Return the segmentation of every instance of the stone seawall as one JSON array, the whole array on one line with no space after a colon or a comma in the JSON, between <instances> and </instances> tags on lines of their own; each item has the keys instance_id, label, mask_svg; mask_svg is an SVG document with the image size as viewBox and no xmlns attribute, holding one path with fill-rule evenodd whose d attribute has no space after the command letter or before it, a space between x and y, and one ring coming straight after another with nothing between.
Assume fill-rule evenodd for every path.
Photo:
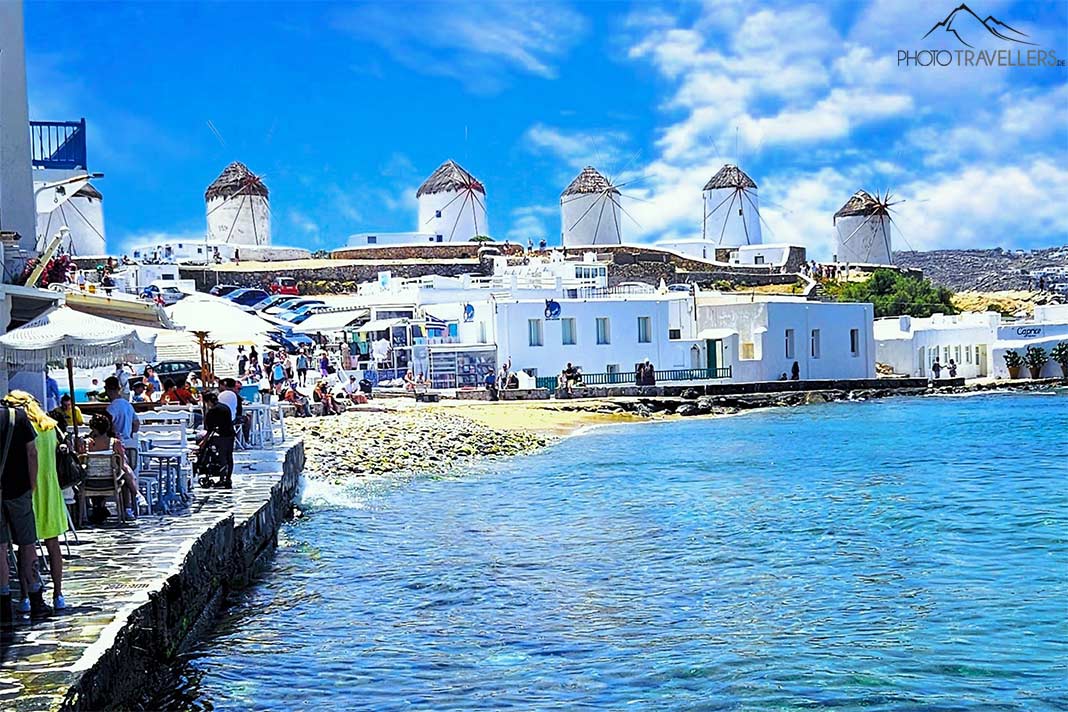
<instances>
[{"instance_id":1,"label":"stone seawall","mask_svg":"<svg viewBox=\"0 0 1068 712\"><path fill-rule=\"evenodd\" d=\"M184 545L184 557L171 573L147 594L147 600L116 619L111 631L106 631L95 644L101 654L75 667L80 677L68 690L59 709L74 711L130 706L154 691L153 684L166 673L167 666L205 630L209 628L228 590L247 586L258 571L266 556L274 551L279 529L291 513L305 459L303 443L298 441L287 448L274 484L264 491L259 503L249 512L230 512Z\"/></svg>"},{"instance_id":2,"label":"stone seawall","mask_svg":"<svg viewBox=\"0 0 1068 712\"><path fill-rule=\"evenodd\" d=\"M20 620L0 645L0 709L22 712L143 708L143 701L169 682L173 661L213 623L228 590L246 586L274 550L278 531L292 510L305 460L303 442L291 439L274 449L235 452L234 490L197 490L189 509L180 513L143 515L131 524L107 524L78 531L65 558L64 589L69 608L44 621Z\"/></svg>"}]
</instances>

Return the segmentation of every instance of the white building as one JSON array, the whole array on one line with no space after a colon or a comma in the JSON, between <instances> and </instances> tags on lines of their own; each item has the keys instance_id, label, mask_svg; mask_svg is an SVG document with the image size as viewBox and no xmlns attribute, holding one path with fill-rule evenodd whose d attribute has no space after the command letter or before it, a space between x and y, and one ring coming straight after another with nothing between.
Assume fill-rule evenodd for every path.
<instances>
[{"instance_id":1,"label":"white building","mask_svg":"<svg viewBox=\"0 0 1068 712\"><path fill-rule=\"evenodd\" d=\"M262 262L310 259L311 253L308 249L268 245L247 245L200 240L164 240L159 242L136 245L132 247L131 256L136 261L173 263L203 264L215 261L226 262L238 262L243 261Z\"/></svg>"},{"instance_id":2,"label":"white building","mask_svg":"<svg viewBox=\"0 0 1068 712\"><path fill-rule=\"evenodd\" d=\"M756 245L762 242L757 189L756 183L736 165L726 164L703 187L703 221L702 238L720 247L729 246Z\"/></svg>"},{"instance_id":3,"label":"white building","mask_svg":"<svg viewBox=\"0 0 1068 712\"><path fill-rule=\"evenodd\" d=\"M418 215L417 235L427 234L436 236L434 242L466 242L477 236L489 236L485 205L486 193L483 184L451 159L445 162L427 178L417 191Z\"/></svg>"},{"instance_id":4,"label":"white building","mask_svg":"<svg viewBox=\"0 0 1068 712\"><path fill-rule=\"evenodd\" d=\"M271 245L271 231L268 189L259 177L254 174L242 162L233 162L210 184L205 193L208 242L223 244L266 246Z\"/></svg>"},{"instance_id":5,"label":"white building","mask_svg":"<svg viewBox=\"0 0 1068 712\"><path fill-rule=\"evenodd\" d=\"M874 377L875 345L872 326L874 307L870 304L819 302L785 296L714 294L698 296L697 336L704 342L701 346L707 363L728 364L732 370L732 381L741 382L778 380L784 374L791 375L794 363L798 364L800 379L861 379Z\"/></svg>"},{"instance_id":6,"label":"white building","mask_svg":"<svg viewBox=\"0 0 1068 712\"><path fill-rule=\"evenodd\" d=\"M605 177L591 166L586 166L560 195L562 245L566 248L599 245L621 245L621 193Z\"/></svg>"},{"instance_id":7,"label":"white building","mask_svg":"<svg viewBox=\"0 0 1068 712\"><path fill-rule=\"evenodd\" d=\"M839 263L885 265L892 265L891 220L886 200L881 200L862 190L853 195L834 216L834 225L836 236L836 259Z\"/></svg>"},{"instance_id":8,"label":"white building","mask_svg":"<svg viewBox=\"0 0 1068 712\"><path fill-rule=\"evenodd\" d=\"M1060 341L1068 341L1068 306L1062 305L1035 306L1034 319L1006 321L995 312L949 315L936 314L928 318L894 317L876 320L874 327L876 342L876 360L893 368L894 372L916 377L933 377L931 367L937 358L945 376L951 359L957 366L957 376L967 378L1007 378L1009 374L1003 356L1010 349L1023 355L1029 345L1049 350ZM1044 377L1060 376L1059 365L1049 362L1041 372Z\"/></svg>"},{"instance_id":9,"label":"white building","mask_svg":"<svg viewBox=\"0 0 1068 712\"><path fill-rule=\"evenodd\" d=\"M24 36L24 23L22 2L0 2L0 230L14 232L20 236L19 248L26 251L34 251L36 240L30 137L27 128L29 124Z\"/></svg>"},{"instance_id":10,"label":"white building","mask_svg":"<svg viewBox=\"0 0 1068 712\"><path fill-rule=\"evenodd\" d=\"M349 236L347 246L353 248L367 248L422 245L441 243L445 241L445 235L425 232L376 232L374 233L360 233Z\"/></svg>"}]
</instances>

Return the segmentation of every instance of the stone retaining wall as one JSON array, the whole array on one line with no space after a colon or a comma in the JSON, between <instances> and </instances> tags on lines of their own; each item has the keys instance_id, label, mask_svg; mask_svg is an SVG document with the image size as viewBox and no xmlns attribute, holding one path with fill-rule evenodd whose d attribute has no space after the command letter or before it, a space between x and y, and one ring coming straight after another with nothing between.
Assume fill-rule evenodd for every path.
<instances>
[{"instance_id":1,"label":"stone retaining wall","mask_svg":"<svg viewBox=\"0 0 1068 712\"><path fill-rule=\"evenodd\" d=\"M183 561L144 601L116 623L113 631L104 630L96 644L103 649L69 689L59 709L75 711L133 707L153 691L166 674L169 664L210 625L228 589L246 586L275 547L278 530L290 514L304 464L303 444L298 442L286 452L281 472L269 495L251 516L236 521L233 514L223 517L188 544Z\"/></svg>"}]
</instances>

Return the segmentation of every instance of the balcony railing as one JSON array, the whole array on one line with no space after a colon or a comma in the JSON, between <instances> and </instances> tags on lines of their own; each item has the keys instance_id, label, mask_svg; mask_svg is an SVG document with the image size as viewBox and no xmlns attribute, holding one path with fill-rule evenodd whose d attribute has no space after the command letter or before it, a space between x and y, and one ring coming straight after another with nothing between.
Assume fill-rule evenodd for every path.
<instances>
[{"instance_id":1,"label":"balcony railing","mask_svg":"<svg viewBox=\"0 0 1068 712\"><path fill-rule=\"evenodd\" d=\"M671 369L655 371L657 383L724 379L731 378L731 367L712 369ZM636 375L631 372L617 372L615 373L582 373L580 379L582 385L591 386L624 385L636 385ZM555 389L558 384L558 376L545 376L536 378L536 387L541 388Z\"/></svg>"},{"instance_id":2,"label":"balcony railing","mask_svg":"<svg viewBox=\"0 0 1068 712\"><path fill-rule=\"evenodd\" d=\"M34 168L77 170L85 170L87 166L85 119L79 121L66 122L30 121L30 128L32 155L32 164Z\"/></svg>"}]
</instances>

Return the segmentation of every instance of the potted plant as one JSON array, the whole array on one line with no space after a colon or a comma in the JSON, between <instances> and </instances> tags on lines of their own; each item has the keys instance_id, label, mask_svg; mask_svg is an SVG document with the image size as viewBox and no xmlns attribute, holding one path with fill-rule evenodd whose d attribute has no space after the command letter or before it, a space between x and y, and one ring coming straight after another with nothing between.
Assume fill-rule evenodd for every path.
<instances>
[{"instance_id":1,"label":"potted plant","mask_svg":"<svg viewBox=\"0 0 1068 712\"><path fill-rule=\"evenodd\" d=\"M1032 379L1038 379L1044 366L1049 360L1049 356L1046 350L1040 347L1028 346L1023 359L1029 368L1030 375Z\"/></svg>"},{"instance_id":2,"label":"potted plant","mask_svg":"<svg viewBox=\"0 0 1068 712\"><path fill-rule=\"evenodd\" d=\"M1010 379L1015 380L1020 377L1020 373L1023 363L1023 359L1017 351L1005 351L1004 356L1005 362L1007 367Z\"/></svg>"},{"instance_id":3,"label":"potted plant","mask_svg":"<svg viewBox=\"0 0 1068 712\"><path fill-rule=\"evenodd\" d=\"M1061 341L1054 346L1051 351L1051 359L1060 366L1062 373L1062 377L1068 378L1068 341Z\"/></svg>"}]
</instances>

